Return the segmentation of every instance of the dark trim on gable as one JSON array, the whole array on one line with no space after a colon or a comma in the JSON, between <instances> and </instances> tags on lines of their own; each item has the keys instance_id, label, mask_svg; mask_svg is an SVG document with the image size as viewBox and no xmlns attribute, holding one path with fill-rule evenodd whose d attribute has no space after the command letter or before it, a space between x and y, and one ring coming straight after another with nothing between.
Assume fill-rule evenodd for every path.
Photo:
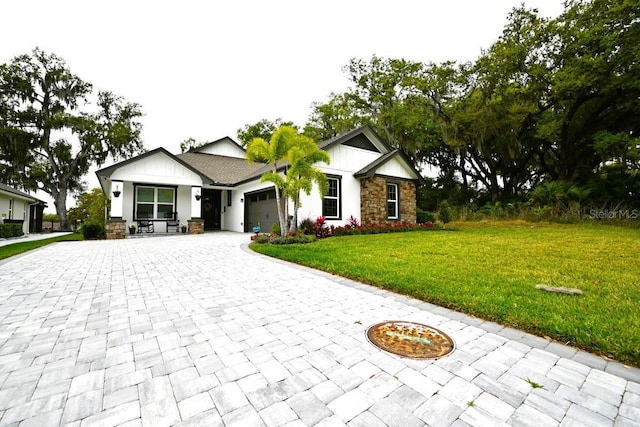
<instances>
[{"instance_id":1,"label":"dark trim on gable","mask_svg":"<svg viewBox=\"0 0 640 427\"><path fill-rule=\"evenodd\" d=\"M377 169L389 161L397 155L399 155L403 162L415 173L418 178L412 180L418 181L422 185L426 182L418 171L412 166L411 162L400 150L396 149L391 152L384 155L380 157L373 162L366 166L362 169L354 174L354 178L370 178L377 174L376 173ZM394 177L401 180L406 178Z\"/></svg>"},{"instance_id":2,"label":"dark trim on gable","mask_svg":"<svg viewBox=\"0 0 640 427\"><path fill-rule=\"evenodd\" d=\"M181 165L193 172L202 178L204 184L214 184L214 182L208 177L187 163L171 153L162 147L160 147L136 156L95 172L98 178L102 177L105 178L109 178L114 171L126 165L143 159L150 156L160 153L164 154Z\"/></svg>"},{"instance_id":3,"label":"dark trim on gable","mask_svg":"<svg viewBox=\"0 0 640 427\"><path fill-rule=\"evenodd\" d=\"M356 135L352 138L342 143L343 145L348 146L381 154L379 150L363 133Z\"/></svg>"},{"instance_id":4,"label":"dark trim on gable","mask_svg":"<svg viewBox=\"0 0 640 427\"><path fill-rule=\"evenodd\" d=\"M388 151L392 151L392 149L377 133L370 125L366 125L359 128L353 130L341 135L339 135L333 138L319 143L318 147L324 150L327 150L336 145L342 144L354 138L354 137L367 131L371 132L376 138Z\"/></svg>"},{"instance_id":5,"label":"dark trim on gable","mask_svg":"<svg viewBox=\"0 0 640 427\"><path fill-rule=\"evenodd\" d=\"M391 159L397 154L398 150L394 150L380 157L360 170L354 173L354 178L360 178L362 177L369 178L375 175L377 168L381 166Z\"/></svg>"}]
</instances>

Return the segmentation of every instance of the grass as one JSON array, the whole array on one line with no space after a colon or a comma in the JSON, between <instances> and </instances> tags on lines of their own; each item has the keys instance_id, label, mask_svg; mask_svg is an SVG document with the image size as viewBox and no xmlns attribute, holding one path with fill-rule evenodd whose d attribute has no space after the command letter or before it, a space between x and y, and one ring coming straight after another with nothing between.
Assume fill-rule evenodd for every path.
<instances>
[{"instance_id":1,"label":"grass","mask_svg":"<svg viewBox=\"0 0 640 427\"><path fill-rule=\"evenodd\" d=\"M458 230L454 232L419 232L337 237L322 240L310 245L251 245L257 252L291 261L371 284L442 306L572 345L608 358L640 367L640 308L638 301L640 290L640 255L637 248L640 240L640 229L592 224L564 224L513 222L479 222L450 224ZM578 296L549 293L535 289L536 284L580 288L585 294Z\"/></svg>"},{"instance_id":2,"label":"grass","mask_svg":"<svg viewBox=\"0 0 640 427\"><path fill-rule=\"evenodd\" d=\"M19 242L0 247L0 260L8 258L12 256L18 255L28 251L42 247L55 242L66 241L76 241L83 240L82 234L76 233L68 234L56 237L54 236L48 239L38 240L33 241Z\"/></svg>"}]
</instances>

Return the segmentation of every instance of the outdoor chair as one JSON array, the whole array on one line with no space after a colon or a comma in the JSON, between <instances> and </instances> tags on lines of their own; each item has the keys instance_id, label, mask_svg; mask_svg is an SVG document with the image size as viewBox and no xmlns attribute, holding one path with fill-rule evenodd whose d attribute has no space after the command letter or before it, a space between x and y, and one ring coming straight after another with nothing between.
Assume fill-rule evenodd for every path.
<instances>
[{"instance_id":1,"label":"outdoor chair","mask_svg":"<svg viewBox=\"0 0 640 427\"><path fill-rule=\"evenodd\" d=\"M143 230L148 233L153 233L154 231L154 222L146 217L141 217L141 218L137 220L137 225L138 233L142 233Z\"/></svg>"},{"instance_id":2,"label":"outdoor chair","mask_svg":"<svg viewBox=\"0 0 640 427\"><path fill-rule=\"evenodd\" d=\"M167 234L169 232L171 227L174 227L176 232L178 232L180 227L180 223L178 219L178 212L174 212L170 214L166 223L166 230Z\"/></svg>"}]
</instances>

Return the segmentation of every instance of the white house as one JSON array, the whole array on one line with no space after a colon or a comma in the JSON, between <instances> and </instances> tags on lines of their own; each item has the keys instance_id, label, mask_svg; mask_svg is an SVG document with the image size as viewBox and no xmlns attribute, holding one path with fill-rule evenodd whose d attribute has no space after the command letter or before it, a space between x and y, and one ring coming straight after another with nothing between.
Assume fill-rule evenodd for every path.
<instances>
[{"instance_id":1,"label":"white house","mask_svg":"<svg viewBox=\"0 0 640 427\"><path fill-rule=\"evenodd\" d=\"M125 224L138 224L137 232L172 232L176 222L189 224L189 233L198 233L207 230L251 231L254 226L260 225L263 231L271 231L273 223L278 223L274 187L270 182L260 183L260 176L271 167L260 163L248 164L244 149L227 136L194 150L176 156L161 147L95 172L103 190L111 200L110 217L107 226L107 238L124 238ZM330 155L330 165L316 164L329 178L329 193L322 199L316 189L310 196L303 195L299 212L299 220L324 216L329 224L344 225L350 216L357 218L362 224L416 221L416 185L423 179L401 152L391 149L370 127L366 126L318 144ZM286 164L279 169L284 172Z\"/></svg>"},{"instance_id":2,"label":"white house","mask_svg":"<svg viewBox=\"0 0 640 427\"><path fill-rule=\"evenodd\" d=\"M45 202L9 186L0 183L0 223L18 223L22 224L23 233L26 234L33 232L42 232L43 211L46 206Z\"/></svg>"}]
</instances>

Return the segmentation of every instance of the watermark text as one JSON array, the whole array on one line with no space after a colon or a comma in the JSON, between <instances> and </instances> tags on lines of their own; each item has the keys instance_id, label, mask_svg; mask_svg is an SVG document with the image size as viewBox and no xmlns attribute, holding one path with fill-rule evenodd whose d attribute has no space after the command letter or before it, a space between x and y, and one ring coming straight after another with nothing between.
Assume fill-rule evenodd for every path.
<instances>
[{"instance_id":1,"label":"watermark text","mask_svg":"<svg viewBox=\"0 0 640 427\"><path fill-rule=\"evenodd\" d=\"M619 209L615 210L603 209L589 209L589 217L596 219L617 219L632 220L640 218L640 209Z\"/></svg>"}]
</instances>

